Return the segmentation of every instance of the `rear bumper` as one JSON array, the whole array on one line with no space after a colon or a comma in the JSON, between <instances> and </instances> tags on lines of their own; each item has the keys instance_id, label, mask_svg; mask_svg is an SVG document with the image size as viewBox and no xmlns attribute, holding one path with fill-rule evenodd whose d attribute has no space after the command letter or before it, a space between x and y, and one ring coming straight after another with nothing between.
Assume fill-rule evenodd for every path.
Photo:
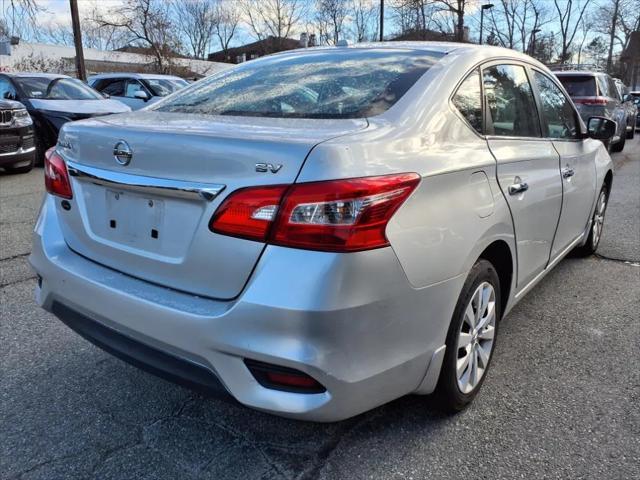
<instances>
[{"instance_id":1,"label":"rear bumper","mask_svg":"<svg viewBox=\"0 0 640 480\"><path fill-rule=\"evenodd\" d=\"M335 421L355 415L411 392L429 393L435 387L449 321L464 279L462 275L420 290L411 287L391 248L345 255L271 247L266 249L242 294L234 301L214 301L163 288L108 269L75 253L68 248L60 231L53 197L47 195L35 228L30 262L42 279L35 293L38 303L102 348L156 373L197 386L215 384L215 377L235 399L251 407L289 417L319 421ZM311 394L292 393L266 388L259 384L244 364L245 358L302 370L326 387L326 392ZM196 380L183 369L174 367L175 359L197 371Z\"/></svg>"}]
</instances>

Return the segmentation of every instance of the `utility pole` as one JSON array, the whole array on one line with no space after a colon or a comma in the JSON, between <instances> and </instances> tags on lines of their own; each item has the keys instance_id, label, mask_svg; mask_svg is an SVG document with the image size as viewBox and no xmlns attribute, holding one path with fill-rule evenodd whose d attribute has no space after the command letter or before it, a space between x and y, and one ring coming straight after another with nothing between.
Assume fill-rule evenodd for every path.
<instances>
[{"instance_id":1,"label":"utility pole","mask_svg":"<svg viewBox=\"0 0 640 480\"><path fill-rule=\"evenodd\" d=\"M484 14L485 10L488 10L494 7L494 5L489 3L490 4L485 4L481 5L481 12L480 31L479 44L483 44L483 32Z\"/></svg>"},{"instance_id":2,"label":"utility pole","mask_svg":"<svg viewBox=\"0 0 640 480\"><path fill-rule=\"evenodd\" d=\"M380 0L380 24L379 41L381 42L383 41L384 33L384 0Z\"/></svg>"},{"instance_id":3,"label":"utility pole","mask_svg":"<svg viewBox=\"0 0 640 480\"><path fill-rule=\"evenodd\" d=\"M614 44L615 33L618 15L619 4L619 0L615 0L611 26L610 43L608 52L607 63L606 69L607 73L611 73L612 63L613 44Z\"/></svg>"},{"instance_id":4,"label":"utility pole","mask_svg":"<svg viewBox=\"0 0 640 480\"><path fill-rule=\"evenodd\" d=\"M76 55L75 53L76 72L79 79L83 81L87 81L85 66L83 50L82 44L80 22L79 18L77 0L70 0L70 6L75 49Z\"/></svg>"}]
</instances>

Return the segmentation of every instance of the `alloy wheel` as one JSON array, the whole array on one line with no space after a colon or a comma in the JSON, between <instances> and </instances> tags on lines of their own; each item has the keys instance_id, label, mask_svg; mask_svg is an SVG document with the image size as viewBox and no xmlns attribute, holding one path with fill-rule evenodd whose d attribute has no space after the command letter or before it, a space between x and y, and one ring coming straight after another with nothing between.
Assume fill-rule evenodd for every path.
<instances>
[{"instance_id":1,"label":"alloy wheel","mask_svg":"<svg viewBox=\"0 0 640 480\"><path fill-rule=\"evenodd\" d=\"M488 282L483 282L477 287L466 308L458 336L457 349L456 377L459 390L465 394L472 392L479 384L487 369L494 343L496 320L496 294L493 286Z\"/></svg>"},{"instance_id":2,"label":"alloy wheel","mask_svg":"<svg viewBox=\"0 0 640 480\"><path fill-rule=\"evenodd\" d=\"M593 224L592 229L592 240L594 249L598 246L602 232L603 228L605 211L606 210L607 198L606 193L604 190L600 193L594 214Z\"/></svg>"}]
</instances>

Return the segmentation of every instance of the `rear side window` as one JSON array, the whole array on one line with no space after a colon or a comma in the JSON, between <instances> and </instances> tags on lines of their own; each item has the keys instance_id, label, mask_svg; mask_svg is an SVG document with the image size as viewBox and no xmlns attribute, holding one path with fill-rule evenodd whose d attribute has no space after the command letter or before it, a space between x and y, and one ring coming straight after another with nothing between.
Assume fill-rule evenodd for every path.
<instances>
[{"instance_id":1,"label":"rear side window","mask_svg":"<svg viewBox=\"0 0 640 480\"><path fill-rule=\"evenodd\" d=\"M485 103L489 113L494 135L503 136L530 137L540 137L540 127L534 97L524 67L516 65L497 65L483 69L483 77L485 96Z\"/></svg>"},{"instance_id":2,"label":"rear side window","mask_svg":"<svg viewBox=\"0 0 640 480\"><path fill-rule=\"evenodd\" d=\"M568 93L572 97L588 97L597 96L596 82L594 76L564 75L559 75L558 78Z\"/></svg>"},{"instance_id":3,"label":"rear side window","mask_svg":"<svg viewBox=\"0 0 640 480\"><path fill-rule=\"evenodd\" d=\"M454 105L468 122L478 133L482 133L482 112L481 89L479 70L475 70L465 79L456 92L452 100Z\"/></svg>"},{"instance_id":4,"label":"rear side window","mask_svg":"<svg viewBox=\"0 0 640 480\"><path fill-rule=\"evenodd\" d=\"M545 75L539 72L533 71L533 78L539 93L542 109L541 114L547 129L543 136L553 138L563 138L570 139L578 137L578 123L575 112L569 101L558 87Z\"/></svg>"},{"instance_id":5,"label":"rear side window","mask_svg":"<svg viewBox=\"0 0 640 480\"><path fill-rule=\"evenodd\" d=\"M355 48L310 51L296 54L276 55L244 63L227 71L196 83L152 108L159 111L221 115L291 118L323 118L332 119L369 117L383 113L398 101L414 84L425 73L442 57L443 53L399 48L379 48L361 49Z\"/></svg>"}]
</instances>

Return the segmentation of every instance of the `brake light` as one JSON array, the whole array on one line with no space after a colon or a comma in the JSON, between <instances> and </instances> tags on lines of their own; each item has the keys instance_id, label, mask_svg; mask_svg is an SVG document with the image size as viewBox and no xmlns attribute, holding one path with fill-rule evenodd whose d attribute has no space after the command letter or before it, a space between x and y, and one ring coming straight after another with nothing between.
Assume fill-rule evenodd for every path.
<instances>
[{"instance_id":1,"label":"brake light","mask_svg":"<svg viewBox=\"0 0 640 480\"><path fill-rule=\"evenodd\" d=\"M73 196L67 169L64 159L55 151L55 146L45 152L44 170L45 186L48 193L70 200Z\"/></svg>"},{"instance_id":2,"label":"brake light","mask_svg":"<svg viewBox=\"0 0 640 480\"><path fill-rule=\"evenodd\" d=\"M605 97L587 97L583 98L580 98L574 99L574 102L579 104L590 105L607 105L608 101L609 100Z\"/></svg>"},{"instance_id":3,"label":"brake light","mask_svg":"<svg viewBox=\"0 0 640 480\"><path fill-rule=\"evenodd\" d=\"M212 231L220 234L264 242L275 217L282 197L289 185L275 185L277 186L251 187L238 190L229 195L217 210L210 222L209 226Z\"/></svg>"},{"instance_id":4,"label":"brake light","mask_svg":"<svg viewBox=\"0 0 640 480\"><path fill-rule=\"evenodd\" d=\"M213 232L255 240L266 241L276 245L324 251L349 252L373 249L390 245L384 233L389 220L416 187L420 179L420 175L413 173L296 184L290 186L258 187L246 188L233 193L222 204L211 220L210 227Z\"/></svg>"}]
</instances>

